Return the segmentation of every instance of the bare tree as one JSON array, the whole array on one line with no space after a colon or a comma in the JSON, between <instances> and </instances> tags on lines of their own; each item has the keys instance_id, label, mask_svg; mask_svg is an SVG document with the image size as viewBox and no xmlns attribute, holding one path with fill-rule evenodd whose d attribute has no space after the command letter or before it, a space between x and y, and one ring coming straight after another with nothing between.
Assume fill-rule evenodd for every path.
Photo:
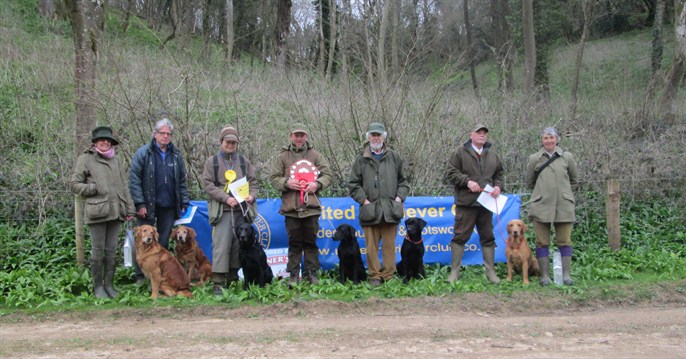
<instances>
[{"instance_id":1,"label":"bare tree","mask_svg":"<svg viewBox=\"0 0 686 359\"><path fill-rule=\"evenodd\" d=\"M577 103L578 102L577 97L580 73L585 45L589 35L591 25L593 21L593 8L596 0L583 0L583 8L584 22L581 39L580 40L575 63L575 65L572 91L571 110L571 118L573 121L576 117Z\"/></svg>"},{"instance_id":2,"label":"bare tree","mask_svg":"<svg viewBox=\"0 0 686 359\"><path fill-rule=\"evenodd\" d=\"M338 12L335 0L329 0L329 7L328 5L329 12L329 28L328 51L328 59L326 69L326 78L330 79L332 77L334 70L334 59L337 46L336 42L338 30L337 21L337 16Z\"/></svg>"},{"instance_id":3,"label":"bare tree","mask_svg":"<svg viewBox=\"0 0 686 359\"><path fill-rule=\"evenodd\" d=\"M662 94L661 103L661 109L662 113L670 113L674 112L674 99L676 96L678 90L684 80L684 77L686 73L686 6L683 6L678 22L675 25L676 40L674 50L674 55L671 68L667 77L664 90Z\"/></svg>"},{"instance_id":4,"label":"bare tree","mask_svg":"<svg viewBox=\"0 0 686 359\"><path fill-rule=\"evenodd\" d=\"M290 30L292 1L290 0L277 0L277 14L275 31L276 51L276 58L277 68L284 72L287 56L287 43L286 41Z\"/></svg>"},{"instance_id":5,"label":"bare tree","mask_svg":"<svg viewBox=\"0 0 686 359\"><path fill-rule=\"evenodd\" d=\"M400 71L399 56L399 38L401 33L400 22L400 10L402 3L401 1L392 1L391 4L391 48L390 52L391 56L391 65L392 71L395 75Z\"/></svg>"},{"instance_id":6,"label":"bare tree","mask_svg":"<svg viewBox=\"0 0 686 359\"><path fill-rule=\"evenodd\" d=\"M386 69L386 61L385 57L386 53L386 38L388 33L390 10L392 1L387 0L383 2L382 14L380 19L379 32L379 37L377 53L377 68L379 83L381 87L381 92L386 92L388 81Z\"/></svg>"},{"instance_id":7,"label":"bare tree","mask_svg":"<svg viewBox=\"0 0 686 359\"><path fill-rule=\"evenodd\" d=\"M467 40L467 54L470 71L471 78L474 91L476 97L479 98L480 97L478 85L476 77L475 70L474 51L472 45L472 32L471 25L469 19L469 13L468 0L463 0L463 8L465 25Z\"/></svg>"},{"instance_id":8,"label":"bare tree","mask_svg":"<svg viewBox=\"0 0 686 359\"><path fill-rule=\"evenodd\" d=\"M225 62L227 66L231 66L233 56L234 40L234 13L233 0L226 0L225 5L225 25L226 29L225 50Z\"/></svg>"},{"instance_id":9,"label":"bare tree","mask_svg":"<svg viewBox=\"0 0 686 359\"><path fill-rule=\"evenodd\" d=\"M643 122L647 121L647 119L652 108L656 90L660 75L660 70L663 54L664 45L662 35L663 31L665 8L665 0L657 0L656 8L653 12L655 17L653 21L653 33L651 57L651 77L646 92L646 97L643 104L641 120Z\"/></svg>"},{"instance_id":10,"label":"bare tree","mask_svg":"<svg viewBox=\"0 0 686 359\"><path fill-rule=\"evenodd\" d=\"M507 0L491 0L491 15L493 27L494 44L497 63L498 89L502 91L511 91L514 85L512 66L512 59L513 47L510 38L509 26L506 19L509 14L509 5Z\"/></svg>"},{"instance_id":11,"label":"bare tree","mask_svg":"<svg viewBox=\"0 0 686 359\"><path fill-rule=\"evenodd\" d=\"M522 20L525 54L525 75L524 88L527 95L531 95L534 89L534 84L536 60L536 49L534 32L533 5L533 0L522 0Z\"/></svg>"}]
</instances>

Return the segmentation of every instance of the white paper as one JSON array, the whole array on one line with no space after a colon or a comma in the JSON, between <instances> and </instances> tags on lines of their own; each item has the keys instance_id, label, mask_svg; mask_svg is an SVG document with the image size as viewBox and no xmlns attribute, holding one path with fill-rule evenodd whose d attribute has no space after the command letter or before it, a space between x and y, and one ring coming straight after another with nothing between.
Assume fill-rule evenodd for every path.
<instances>
[{"instance_id":1,"label":"white paper","mask_svg":"<svg viewBox=\"0 0 686 359\"><path fill-rule=\"evenodd\" d=\"M489 185L487 184L483 192L479 196L477 200L480 204L490 211L496 214L500 214L504 207L509 197L501 194L494 198L491 195L494 189Z\"/></svg>"},{"instance_id":2,"label":"white paper","mask_svg":"<svg viewBox=\"0 0 686 359\"><path fill-rule=\"evenodd\" d=\"M188 206L186 213L180 218L174 222L174 225L178 225L187 224L191 222L197 209L197 206L190 206L189 208Z\"/></svg>"},{"instance_id":3,"label":"white paper","mask_svg":"<svg viewBox=\"0 0 686 359\"><path fill-rule=\"evenodd\" d=\"M234 198L240 203L244 202L245 200L246 199L241 196L239 189L240 188L248 184L246 177L243 177L233 182L229 185L229 189Z\"/></svg>"}]
</instances>

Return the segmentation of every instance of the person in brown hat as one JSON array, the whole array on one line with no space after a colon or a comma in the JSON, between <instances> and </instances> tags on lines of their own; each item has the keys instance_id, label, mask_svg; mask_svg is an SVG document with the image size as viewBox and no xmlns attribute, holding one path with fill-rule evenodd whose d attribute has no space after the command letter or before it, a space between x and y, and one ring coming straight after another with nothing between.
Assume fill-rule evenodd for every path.
<instances>
[{"instance_id":1,"label":"person in brown hat","mask_svg":"<svg viewBox=\"0 0 686 359\"><path fill-rule=\"evenodd\" d=\"M119 293L114 287L114 277L116 266L116 255L118 239L122 222L132 220L135 213L133 202L128 190L125 168L116 157L115 146L119 143L113 136L111 127L106 126L99 126L92 130L92 145L78 157L71 177L70 184L72 192L85 198L84 209L85 224L88 225L91 238L91 270L95 298L112 298L117 297Z\"/></svg>"},{"instance_id":2,"label":"person in brown hat","mask_svg":"<svg viewBox=\"0 0 686 359\"><path fill-rule=\"evenodd\" d=\"M447 280L451 283L459 279L461 263L465 247L476 225L481 245L486 277L491 283L498 283L499 279L495 271L495 237L493 232L492 213L476 201L486 185L491 185L494 189L490 196L497 197L503 189L503 164L500 156L493 149L491 143L487 141L488 128L482 124L477 124L471 131L469 140L453 152L448 162L447 176L455 191L455 211L454 234L450 244L452 253L451 272Z\"/></svg>"},{"instance_id":3,"label":"person in brown hat","mask_svg":"<svg viewBox=\"0 0 686 359\"><path fill-rule=\"evenodd\" d=\"M319 228L319 217L321 213L321 204L319 200L319 192L328 187L332 177L328 161L319 153L309 141L309 131L303 123L294 123L289 132L290 143L282 148L272 164L269 180L275 189L281 192L282 198L282 204L279 213L285 217L285 224L288 235L288 261L286 270L289 274L289 285L293 286L300 282L301 263L304 255L304 265L302 269L302 277L312 284L318 284L319 252L316 242L316 235Z\"/></svg>"},{"instance_id":4,"label":"person in brown hat","mask_svg":"<svg viewBox=\"0 0 686 359\"><path fill-rule=\"evenodd\" d=\"M174 222L184 214L190 203L190 198L187 188L187 176L184 159L180 151L173 143L174 127L169 119L163 118L156 123L154 128L151 142L140 147L135 153L131 161L131 166L129 174L129 189L136 208L137 220L137 225L155 225L159 234L159 243L165 248L169 249L169 240ZM136 261L134 261L136 282L139 286L144 283L144 276Z\"/></svg>"},{"instance_id":5,"label":"person in brown hat","mask_svg":"<svg viewBox=\"0 0 686 359\"><path fill-rule=\"evenodd\" d=\"M363 229L367 254L366 258L369 272L369 284L374 287L380 286L382 280L386 281L392 278L396 270L395 253L395 242L398 226L404 215L404 203L410 188L403 169L403 161L398 153L389 148L386 144L387 133L383 124L378 122L371 122L365 135L369 143L364 146L363 152L356 157L353 163L348 183L348 188L351 196L359 205L359 221ZM379 261L379 244L381 244L382 262Z\"/></svg>"},{"instance_id":6,"label":"person in brown hat","mask_svg":"<svg viewBox=\"0 0 686 359\"><path fill-rule=\"evenodd\" d=\"M212 238L212 269L213 295L223 295L223 289L233 283L239 281L238 272L241 266L239 258L239 245L236 230L241 224L252 221L247 215L248 206L256 201L258 186L254 168L248 158L237 152L240 142L238 130L232 126L225 126L219 133L220 148L217 154L210 156L205 162L202 175L202 187L209 194L208 211L210 223L213 227ZM249 184L249 194L242 203L228 190L228 184L245 177Z\"/></svg>"}]
</instances>

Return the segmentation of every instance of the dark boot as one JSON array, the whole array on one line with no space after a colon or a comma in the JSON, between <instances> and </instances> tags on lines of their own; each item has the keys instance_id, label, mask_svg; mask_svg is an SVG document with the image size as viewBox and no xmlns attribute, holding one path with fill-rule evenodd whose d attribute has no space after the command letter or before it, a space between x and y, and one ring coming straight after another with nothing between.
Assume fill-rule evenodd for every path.
<instances>
[{"instance_id":1,"label":"dark boot","mask_svg":"<svg viewBox=\"0 0 686 359\"><path fill-rule=\"evenodd\" d=\"M213 291L213 295L218 296L222 296L223 294L223 289L226 285L226 273L213 273L212 275Z\"/></svg>"},{"instance_id":2,"label":"dark boot","mask_svg":"<svg viewBox=\"0 0 686 359\"><path fill-rule=\"evenodd\" d=\"M288 284L289 288L292 288L296 286L300 283L299 273L295 272L290 272L289 275L289 279Z\"/></svg>"},{"instance_id":3,"label":"dark boot","mask_svg":"<svg viewBox=\"0 0 686 359\"><path fill-rule=\"evenodd\" d=\"M105 290L103 284L103 262L102 258L98 259L91 259L91 268L93 285L94 289L94 293L95 297L100 299L105 298L109 298L109 296Z\"/></svg>"},{"instance_id":4,"label":"dark boot","mask_svg":"<svg viewBox=\"0 0 686 359\"><path fill-rule=\"evenodd\" d=\"M459 280L460 274L461 263L464 252L464 245L460 245L455 242L450 243L452 257L451 264L451 271L447 279L447 283L453 283L458 280Z\"/></svg>"},{"instance_id":5,"label":"dark boot","mask_svg":"<svg viewBox=\"0 0 686 359\"><path fill-rule=\"evenodd\" d=\"M228 287L233 283L237 283L239 280L240 279L238 275L239 268L230 268L228 273L227 276L227 281L226 286Z\"/></svg>"},{"instance_id":6,"label":"dark boot","mask_svg":"<svg viewBox=\"0 0 686 359\"><path fill-rule=\"evenodd\" d=\"M539 275L539 279L541 286L546 286L550 285L549 270L550 261L549 256L543 256L541 257L537 257L537 259L539 266L540 273Z\"/></svg>"},{"instance_id":7,"label":"dark boot","mask_svg":"<svg viewBox=\"0 0 686 359\"><path fill-rule=\"evenodd\" d=\"M318 276L316 271L310 271L307 275L307 280L311 285L315 285L319 284L319 281Z\"/></svg>"},{"instance_id":8,"label":"dark boot","mask_svg":"<svg viewBox=\"0 0 686 359\"><path fill-rule=\"evenodd\" d=\"M573 285L575 283L574 282L571 278L571 256L563 256L561 257L563 276L563 284L569 286Z\"/></svg>"},{"instance_id":9,"label":"dark boot","mask_svg":"<svg viewBox=\"0 0 686 359\"><path fill-rule=\"evenodd\" d=\"M490 282L495 284L499 283L499 279L496 273L495 268L494 256L495 254L495 245L486 247L482 247L483 260L484 260L485 273L487 277Z\"/></svg>"},{"instance_id":10,"label":"dark boot","mask_svg":"<svg viewBox=\"0 0 686 359\"><path fill-rule=\"evenodd\" d=\"M106 256L105 260L104 281L104 288L110 298L114 298L118 296L119 292L114 288L113 284L116 267L115 262L116 264L116 257Z\"/></svg>"}]
</instances>

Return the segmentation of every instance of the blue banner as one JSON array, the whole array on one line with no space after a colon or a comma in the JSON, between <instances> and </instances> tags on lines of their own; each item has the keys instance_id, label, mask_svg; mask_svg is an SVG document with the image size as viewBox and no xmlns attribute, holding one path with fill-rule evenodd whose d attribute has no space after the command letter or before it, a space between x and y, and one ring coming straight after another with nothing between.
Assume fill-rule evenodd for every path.
<instances>
[{"instance_id":1,"label":"blue banner","mask_svg":"<svg viewBox=\"0 0 686 359\"><path fill-rule=\"evenodd\" d=\"M422 233L426 251L423 261L427 264L450 264L451 257L450 242L452 238L455 212L453 197L407 197L405 204L405 217L421 217L428 223ZM356 228L356 232L365 264L367 255L363 233L357 217L359 205L350 198L321 198L322 212L319 222L320 228L317 234L317 244L319 248L321 267L326 270L333 268L338 262L337 249L338 243L332 240L333 233L338 225L346 223ZM254 223L259 235L259 239L266 251L273 270L278 275L285 270L288 242L284 219L278 212L281 205L281 199L257 199L259 214ZM496 239L496 262L505 262L505 241L507 237L506 224L510 219L520 219L520 195L508 195L508 200L499 216L493 215L494 230ZM212 261L212 228L209 224L206 201L192 201L191 205L198 207L188 226L196 230L198 243L208 257ZM466 246L462 265L483 264L478 235L475 230ZM404 220L400 223L396 239L396 262L400 260L400 250L405 234Z\"/></svg>"}]
</instances>

